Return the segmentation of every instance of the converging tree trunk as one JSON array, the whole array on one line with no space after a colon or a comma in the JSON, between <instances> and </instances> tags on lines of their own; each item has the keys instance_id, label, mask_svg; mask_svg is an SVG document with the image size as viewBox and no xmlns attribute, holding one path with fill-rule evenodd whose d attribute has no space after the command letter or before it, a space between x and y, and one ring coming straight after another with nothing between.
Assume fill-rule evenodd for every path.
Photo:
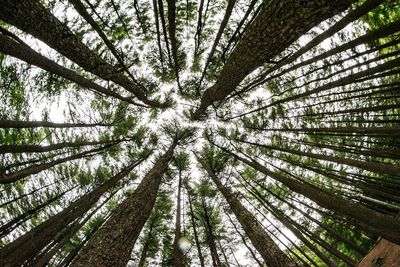
<instances>
[{"instance_id":1,"label":"converging tree trunk","mask_svg":"<svg viewBox=\"0 0 400 267\"><path fill-rule=\"evenodd\" d=\"M214 174L209 165L202 160L200 161L202 165L214 182L227 201L232 211L235 215L247 235L250 239L253 245L258 251L268 265L284 267L295 266L297 265L282 252L269 235L263 229L248 210L244 207L233 193L221 183L220 179Z\"/></svg>"},{"instance_id":2,"label":"converging tree trunk","mask_svg":"<svg viewBox=\"0 0 400 267\"><path fill-rule=\"evenodd\" d=\"M301 36L313 27L317 25L324 20L337 14L347 9L354 0L327 1L329 0L317 1L304 1L276 0L274 1L264 1L262 9L231 54L220 74L216 83L205 91L202 96L199 108L193 113L193 118L197 119L204 115L208 106L210 106L213 102L222 100L232 92L247 75L266 62L276 57Z\"/></svg>"},{"instance_id":3,"label":"converging tree trunk","mask_svg":"<svg viewBox=\"0 0 400 267\"><path fill-rule=\"evenodd\" d=\"M0 251L0 265L6 267L20 266L24 264L25 261L33 257L52 241L56 235L62 231L66 226L81 216L90 209L92 205L98 201L102 195L116 184L120 180L129 174L133 168L142 162L141 160L132 164L96 188L92 191L73 202L66 208L18 238L9 244L3 247Z\"/></svg>"},{"instance_id":4,"label":"converging tree trunk","mask_svg":"<svg viewBox=\"0 0 400 267\"><path fill-rule=\"evenodd\" d=\"M178 187L178 192L176 202L177 200L175 227L175 233L173 245L173 254L172 265L175 267L181 267L185 266L183 252L180 247L179 241L182 235L181 230L181 195L182 179L182 175L180 169L178 175L179 176Z\"/></svg>"},{"instance_id":5,"label":"converging tree trunk","mask_svg":"<svg viewBox=\"0 0 400 267\"><path fill-rule=\"evenodd\" d=\"M72 264L72 266L125 266L130 259L131 252L136 241L143 227L153 208L161 180L173 155L173 153L178 141L174 140L167 151L158 159L137 188L132 196L124 200L118 207L110 218L93 236L79 254L77 258Z\"/></svg>"}]
</instances>

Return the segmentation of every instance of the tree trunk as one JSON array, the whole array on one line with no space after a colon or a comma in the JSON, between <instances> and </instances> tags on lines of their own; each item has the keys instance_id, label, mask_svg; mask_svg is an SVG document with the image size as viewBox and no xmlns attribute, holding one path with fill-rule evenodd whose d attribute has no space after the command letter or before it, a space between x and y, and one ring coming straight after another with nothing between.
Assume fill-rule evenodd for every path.
<instances>
[{"instance_id":1,"label":"tree trunk","mask_svg":"<svg viewBox=\"0 0 400 267\"><path fill-rule=\"evenodd\" d=\"M138 265L138 267L144 267L147 256L148 251L150 242L150 238L151 238L155 223L156 223L157 217L153 217L155 218L151 221L148 234L147 235L145 242L143 246L140 258Z\"/></svg>"},{"instance_id":2,"label":"tree trunk","mask_svg":"<svg viewBox=\"0 0 400 267\"><path fill-rule=\"evenodd\" d=\"M172 266L177 267L181 267L185 266L184 261L184 255L183 255L181 250L179 247L179 242L178 242L181 237L181 193L182 179L181 170L179 170L179 175L178 173L179 178L178 185L177 204L176 211L175 232L175 234L173 244L173 255Z\"/></svg>"},{"instance_id":3,"label":"tree trunk","mask_svg":"<svg viewBox=\"0 0 400 267\"><path fill-rule=\"evenodd\" d=\"M215 84L206 90L202 96L200 105L193 115L193 119L197 119L205 114L207 107L216 101L224 100L230 93L234 91L239 84L244 78L258 67L282 53L288 47L306 32L326 19L335 15L347 9L354 0L327 1L329 0L316 1L294 2L290 0L276 0L274 1L264 1L264 6L228 59Z\"/></svg>"},{"instance_id":4,"label":"tree trunk","mask_svg":"<svg viewBox=\"0 0 400 267\"><path fill-rule=\"evenodd\" d=\"M207 58L201 77L199 83L199 87L200 87L206 73L208 66L209 65L214 54L217 46L219 42L224 30L228 23L230 17L232 13L236 0L229 0L228 3L225 13L225 14L221 23L214 41L210 52Z\"/></svg>"},{"instance_id":5,"label":"tree trunk","mask_svg":"<svg viewBox=\"0 0 400 267\"><path fill-rule=\"evenodd\" d=\"M205 267L203 253L202 255L200 244L196 227L196 223L194 217L195 217L194 214L192 202L191 195L188 190L188 196L190 212L191 221L195 239L197 250L201 267Z\"/></svg>"},{"instance_id":6,"label":"tree trunk","mask_svg":"<svg viewBox=\"0 0 400 267\"><path fill-rule=\"evenodd\" d=\"M281 151L302 156L333 162L358 168L373 172L387 174L395 176L400 176L400 167L384 163L372 162L367 162L346 158L339 157L335 156L325 155L308 152L303 152L299 150L291 149L282 147L278 147L266 145L250 142L242 141L248 144L255 146L264 147L270 149Z\"/></svg>"},{"instance_id":7,"label":"tree trunk","mask_svg":"<svg viewBox=\"0 0 400 267\"><path fill-rule=\"evenodd\" d=\"M0 154L9 153L31 153L36 152L40 153L52 151L60 149L69 148L74 148L78 147L91 146L105 144L111 144L109 143L115 144L120 142L123 140L115 141L111 140L109 141L91 141L81 142L83 141L77 142L66 142L48 145L44 146L38 145L18 145L20 144L12 145L0 145Z\"/></svg>"},{"instance_id":8,"label":"tree trunk","mask_svg":"<svg viewBox=\"0 0 400 267\"><path fill-rule=\"evenodd\" d=\"M349 201L309 184L288 178L278 173L271 171L254 160L248 160L226 150L224 150L240 161L250 166L264 174L280 182L293 191L303 195L312 200L323 207L348 217L354 219L359 227L378 236L380 235L396 243L400 243L400 223L391 217L374 211L356 203Z\"/></svg>"},{"instance_id":9,"label":"tree trunk","mask_svg":"<svg viewBox=\"0 0 400 267\"><path fill-rule=\"evenodd\" d=\"M72 266L125 266L130 259L132 249L141 231L153 208L161 180L173 155L173 153L178 141L174 141L164 155L159 158L151 169L146 175L131 197L124 200L118 207L110 218L94 235L80 253L77 258L72 264Z\"/></svg>"},{"instance_id":10,"label":"tree trunk","mask_svg":"<svg viewBox=\"0 0 400 267\"><path fill-rule=\"evenodd\" d=\"M43 203L38 205L37 206L25 211L21 214L0 226L0 238L1 238L7 235L16 228L24 222L33 217L39 212L43 209L59 199L67 193L77 187L79 185L75 185L75 186L47 200Z\"/></svg>"},{"instance_id":11,"label":"tree trunk","mask_svg":"<svg viewBox=\"0 0 400 267\"><path fill-rule=\"evenodd\" d=\"M7 0L3 0L0 12L0 18L5 22L15 26L41 40L77 64L85 70L94 74L105 80L110 80L121 86L125 89L132 93L140 100L144 103L153 106L162 107L158 102L147 99L145 91L136 83L125 76L111 65L107 63L85 45L72 32L69 28L49 12L36 0L23 0L19 1Z\"/></svg>"},{"instance_id":12,"label":"tree trunk","mask_svg":"<svg viewBox=\"0 0 400 267\"><path fill-rule=\"evenodd\" d=\"M164 73L164 58L161 43L161 37L160 28L158 7L157 0L153 0L153 7L154 13L157 38L157 42L160 58L161 66Z\"/></svg>"},{"instance_id":13,"label":"tree trunk","mask_svg":"<svg viewBox=\"0 0 400 267\"><path fill-rule=\"evenodd\" d=\"M213 228L209 218L208 209L205 202L204 198L203 197L201 202L204 214L204 226L206 234L206 238L209 246L211 256L213 264L214 267L222 267L221 263L216 246L215 240L215 236L213 232Z\"/></svg>"},{"instance_id":14,"label":"tree trunk","mask_svg":"<svg viewBox=\"0 0 400 267\"><path fill-rule=\"evenodd\" d=\"M0 52L17 58L22 60L30 64L37 66L42 69L71 81L85 88L92 90L97 93L104 95L113 97L122 101L124 101L134 105L144 106L144 105L136 103L129 97L125 97L98 84L90 80L85 78L74 71L60 65L53 61L48 59L35 51L26 45L25 44L21 44L10 38L0 34ZM73 126L67 124L68 128ZM52 127L55 125L49 125L48 127Z\"/></svg>"},{"instance_id":15,"label":"tree trunk","mask_svg":"<svg viewBox=\"0 0 400 267\"><path fill-rule=\"evenodd\" d=\"M103 202L86 216L86 218L81 221L77 220L69 227L59 235L53 240L54 246L51 247L46 251L37 256L33 261L26 265L28 267L39 267L48 266L49 262L54 255L69 242L72 237L96 214L108 201L114 194L115 192L109 195Z\"/></svg>"},{"instance_id":16,"label":"tree trunk","mask_svg":"<svg viewBox=\"0 0 400 267\"><path fill-rule=\"evenodd\" d=\"M234 223L229 215L227 214L228 217L235 230L239 236L240 236L242 241L244 245L248 250L250 253L252 257L257 263L259 267L263 267L263 265L259 259L258 259L253 250L247 243L246 239L245 238Z\"/></svg>"},{"instance_id":17,"label":"tree trunk","mask_svg":"<svg viewBox=\"0 0 400 267\"><path fill-rule=\"evenodd\" d=\"M132 169L144 160L140 160L139 162L132 164L127 168L117 174L89 193L81 197L72 203L65 209L50 218L4 247L0 251L0 265L5 267L20 266L27 260L33 257L53 240L55 236L63 230L67 225L83 215L84 213L88 211L93 204L97 202L100 197L120 180L129 174Z\"/></svg>"},{"instance_id":18,"label":"tree trunk","mask_svg":"<svg viewBox=\"0 0 400 267\"><path fill-rule=\"evenodd\" d=\"M214 174L209 165L201 160L199 160L202 165L214 182L227 201L232 211L236 217L254 246L263 258L265 262L274 266L288 267L289 266L296 266L295 262L289 259L279 248L268 234L263 230L262 226L258 223L250 212L241 204L236 195L231 192L228 188L223 185L218 177Z\"/></svg>"},{"instance_id":19,"label":"tree trunk","mask_svg":"<svg viewBox=\"0 0 400 267\"><path fill-rule=\"evenodd\" d=\"M66 157L57 159L46 163L38 164L34 164L21 170L8 174L0 173L0 184L12 183L17 181L28 176L33 175L48 169L56 165L66 162L86 157L94 155L101 153L104 153L103 150L111 146L112 144L100 148L87 151Z\"/></svg>"}]
</instances>

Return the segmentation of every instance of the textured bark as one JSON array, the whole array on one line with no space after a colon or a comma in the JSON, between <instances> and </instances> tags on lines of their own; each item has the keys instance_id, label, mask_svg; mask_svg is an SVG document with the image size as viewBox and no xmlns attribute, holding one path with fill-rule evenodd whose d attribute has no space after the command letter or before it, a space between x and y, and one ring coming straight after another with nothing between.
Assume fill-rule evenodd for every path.
<instances>
[{"instance_id":1,"label":"textured bark","mask_svg":"<svg viewBox=\"0 0 400 267\"><path fill-rule=\"evenodd\" d=\"M206 90L202 96L200 105L193 115L193 119L197 119L205 114L206 110L213 102L225 99L239 84L246 76L267 61L271 60L280 54L301 36L313 27L317 25L324 20L337 14L347 9L354 0L327 1L329 0L313 1L306 1L276 0L274 1L264 1L264 6L228 59L215 84Z\"/></svg>"},{"instance_id":2,"label":"textured bark","mask_svg":"<svg viewBox=\"0 0 400 267\"><path fill-rule=\"evenodd\" d=\"M321 206L350 218L361 228L376 235L381 236L393 242L400 244L400 223L390 216L374 211L356 203L350 201L309 184L285 177L284 175L271 171L254 160L248 160L226 150L224 150L240 161L250 166L264 174L280 182L293 191L303 195L314 201Z\"/></svg>"},{"instance_id":3,"label":"textured bark","mask_svg":"<svg viewBox=\"0 0 400 267\"><path fill-rule=\"evenodd\" d=\"M123 96L102 86L99 85L91 80L87 79L73 71L58 64L52 61L41 55L29 47L23 44L21 44L10 38L0 34L0 52L15 57L24 61L28 63L39 67L49 72L64 78L73 82L85 88L92 90L97 93L108 96L136 105L143 106L142 104L135 103L132 99Z\"/></svg>"},{"instance_id":4,"label":"textured bark","mask_svg":"<svg viewBox=\"0 0 400 267\"><path fill-rule=\"evenodd\" d=\"M66 157L57 159L46 163L39 164L35 164L14 172L7 174L0 172L0 184L4 184L11 183L15 182L21 179L41 172L62 163L78 159L95 155L103 152L103 150L113 145L107 145L100 148L87 151Z\"/></svg>"},{"instance_id":5,"label":"textured bark","mask_svg":"<svg viewBox=\"0 0 400 267\"><path fill-rule=\"evenodd\" d=\"M16 217L6 223L2 224L0 228L0 238L1 238L7 235L21 224L29 219L33 217L43 209L59 199L67 193L77 187L77 185L63 192L62 193L48 199L48 200L41 204L37 205L37 206L25 211L23 213Z\"/></svg>"},{"instance_id":6,"label":"textured bark","mask_svg":"<svg viewBox=\"0 0 400 267\"><path fill-rule=\"evenodd\" d=\"M279 266L283 267L296 266L296 264L282 252L272 239L264 230L260 224L255 219L251 213L241 204L236 195L231 192L228 188L223 185L218 177L213 172L208 164L202 161L200 161L202 165L205 169L227 201L232 211L236 217L254 246L263 258L265 262L272 266Z\"/></svg>"},{"instance_id":7,"label":"textured bark","mask_svg":"<svg viewBox=\"0 0 400 267\"><path fill-rule=\"evenodd\" d=\"M269 74L277 70L283 66L287 65L293 62L312 48L341 30L347 26L347 25L356 20L381 4L385 0L367 0L359 7L352 11L336 23L320 34L314 38L304 46L294 53L294 54L278 63L261 76L261 78L265 78Z\"/></svg>"},{"instance_id":8,"label":"textured bark","mask_svg":"<svg viewBox=\"0 0 400 267\"><path fill-rule=\"evenodd\" d=\"M57 234L61 232L66 226L81 216L90 209L91 206L98 201L100 197L120 180L129 174L132 169L143 161L139 161L139 163L135 163L111 178L95 189L72 203L66 208L31 230L4 247L0 251L0 266L9 267L20 266L27 260L33 257L53 240Z\"/></svg>"},{"instance_id":9,"label":"textured bark","mask_svg":"<svg viewBox=\"0 0 400 267\"><path fill-rule=\"evenodd\" d=\"M400 266L400 246L388 241L382 238L374 247L369 253L369 254L365 256L357 266L360 267L393 267Z\"/></svg>"},{"instance_id":10,"label":"textured bark","mask_svg":"<svg viewBox=\"0 0 400 267\"><path fill-rule=\"evenodd\" d=\"M108 201L113 196L115 192L109 195L106 200L105 200L92 211L81 221L77 220L71 224L68 228L56 237L53 241L54 246L51 247L47 250L39 255L35 257L35 259L25 266L30 267L39 267L48 266L49 262L54 255L69 242L72 237L96 214Z\"/></svg>"},{"instance_id":11,"label":"textured bark","mask_svg":"<svg viewBox=\"0 0 400 267\"><path fill-rule=\"evenodd\" d=\"M41 5L38 0L23 0L19 1L7 0L1 0L2 7L0 11L0 19L28 33L41 40L78 65L87 71L92 73L106 80L110 80L114 82L135 95L139 100L148 105L160 107L162 105L154 101L147 99L145 90L136 83L125 76L118 70L111 65L107 63L85 45L75 36L69 28L55 17Z\"/></svg>"},{"instance_id":12,"label":"textured bark","mask_svg":"<svg viewBox=\"0 0 400 267\"><path fill-rule=\"evenodd\" d=\"M93 236L79 254L77 258L72 264L72 266L125 266L130 258L132 249L141 231L153 208L162 176L165 172L172 157L174 149L178 143L175 140L163 156L159 158L134 192L133 196L126 199L121 203L110 218Z\"/></svg>"}]
</instances>

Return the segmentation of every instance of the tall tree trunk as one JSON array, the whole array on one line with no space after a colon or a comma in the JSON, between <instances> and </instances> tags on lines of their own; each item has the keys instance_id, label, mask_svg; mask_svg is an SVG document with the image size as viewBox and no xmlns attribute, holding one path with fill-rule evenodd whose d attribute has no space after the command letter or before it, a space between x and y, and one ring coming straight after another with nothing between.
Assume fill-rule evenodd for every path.
<instances>
[{"instance_id":1,"label":"tall tree trunk","mask_svg":"<svg viewBox=\"0 0 400 267\"><path fill-rule=\"evenodd\" d=\"M227 201L232 211L236 217L254 246L263 258L265 262L274 266L288 267L289 266L296 266L295 262L289 259L279 248L268 234L264 230L249 211L241 204L236 195L231 192L228 188L223 185L218 177L214 174L209 165L202 160L199 160L202 165L214 182Z\"/></svg>"},{"instance_id":2,"label":"tall tree trunk","mask_svg":"<svg viewBox=\"0 0 400 267\"><path fill-rule=\"evenodd\" d=\"M24 44L19 43L13 39L7 37L3 34L0 34L0 52L15 57L24 61L28 63L39 67L49 72L64 78L73 82L85 88L87 88L97 93L104 95L113 97L122 101L124 101L134 105L145 106L134 102L130 97L125 97L98 84L90 80L85 78L74 71L62 66L51 60L43 56ZM45 127L49 127L58 126L51 124ZM64 126L71 127L74 125L64 125Z\"/></svg>"},{"instance_id":3,"label":"tall tree trunk","mask_svg":"<svg viewBox=\"0 0 400 267\"><path fill-rule=\"evenodd\" d=\"M190 192L188 190L188 196L190 212L191 221L194 234L195 240L196 245L199 258L200 264L201 267L205 267L203 254L202 253L199 239L197 231L194 213L191 196Z\"/></svg>"},{"instance_id":4,"label":"tall tree trunk","mask_svg":"<svg viewBox=\"0 0 400 267\"><path fill-rule=\"evenodd\" d=\"M248 245L246 240L242 233L240 232L235 224L232 220L228 213L227 215L236 232L240 237L244 245L250 253L252 257L257 263L259 267L263 267L263 265L259 259L257 257L254 252L252 248Z\"/></svg>"},{"instance_id":5,"label":"tall tree trunk","mask_svg":"<svg viewBox=\"0 0 400 267\"><path fill-rule=\"evenodd\" d=\"M150 241L154 228L154 226L157 220L157 217L154 217L150 224L149 228L149 232L147 234L144 245L143 246L141 254L138 265L138 267L144 267L147 256L148 251L149 249Z\"/></svg>"},{"instance_id":6,"label":"tall tree trunk","mask_svg":"<svg viewBox=\"0 0 400 267\"><path fill-rule=\"evenodd\" d=\"M240 161L250 166L264 174L280 182L293 191L303 195L314 201L321 206L350 218L354 219L358 226L363 229L376 235L380 235L395 243L400 243L400 223L391 217L374 211L356 203L343 199L343 198L316 187L310 184L291 179L270 170L260 164L254 160L248 160L237 155L236 154L224 149L224 151Z\"/></svg>"},{"instance_id":7,"label":"tall tree trunk","mask_svg":"<svg viewBox=\"0 0 400 267\"><path fill-rule=\"evenodd\" d=\"M139 162L134 163L93 190L72 203L66 208L31 230L4 247L0 251L0 266L9 267L22 265L27 260L33 257L42 249L50 243L58 233L60 233L67 225L83 215L84 213L88 211L93 204L97 202L100 197L120 180L129 174L133 168L142 162L144 160L140 160Z\"/></svg>"},{"instance_id":8,"label":"tall tree trunk","mask_svg":"<svg viewBox=\"0 0 400 267\"><path fill-rule=\"evenodd\" d=\"M44 146L38 145L18 145L20 144L12 145L0 145L0 154L9 153L27 153L40 152L40 153L52 151L65 148L74 148L78 147L91 146L105 144L111 144L109 143L115 144L120 142L123 140L117 140L115 141L111 140L109 141L91 141L81 142L83 141L77 142L66 142L48 145Z\"/></svg>"},{"instance_id":9,"label":"tall tree trunk","mask_svg":"<svg viewBox=\"0 0 400 267\"><path fill-rule=\"evenodd\" d=\"M177 267L181 267L185 266L184 261L184 256L179 246L179 240L181 237L181 195L182 177L181 170L179 170L179 175L178 173L179 178L178 185L177 204L176 211L175 232L175 234L173 244L173 255L172 266Z\"/></svg>"},{"instance_id":10,"label":"tall tree trunk","mask_svg":"<svg viewBox=\"0 0 400 267\"><path fill-rule=\"evenodd\" d=\"M7 0L3 0L0 12L0 18L5 22L15 26L41 40L74 62L87 71L92 73L106 80L110 80L121 86L125 89L132 93L140 100L144 103L149 105L158 107L162 106L158 102L147 99L145 90L139 85L125 76L118 70L111 65L107 63L85 45L72 32L67 26L60 21L42 6L38 0L23 0L19 1Z\"/></svg>"},{"instance_id":11,"label":"tall tree trunk","mask_svg":"<svg viewBox=\"0 0 400 267\"><path fill-rule=\"evenodd\" d=\"M206 74L207 69L215 52L217 46L225 28L227 26L228 22L233 10L236 0L229 0L228 3L225 13L225 14L219 28L213 44L210 52L207 58L198 86L200 87L203 80Z\"/></svg>"},{"instance_id":12,"label":"tall tree trunk","mask_svg":"<svg viewBox=\"0 0 400 267\"><path fill-rule=\"evenodd\" d=\"M182 95L184 93L180 83L179 70L180 69L178 55L178 49L179 47L177 38L176 33L176 1L174 0L167 0L168 14L168 30L171 47L173 60L173 66L179 91Z\"/></svg>"},{"instance_id":13,"label":"tall tree trunk","mask_svg":"<svg viewBox=\"0 0 400 267\"><path fill-rule=\"evenodd\" d=\"M37 205L37 206L23 212L23 213L0 226L0 238L1 238L7 235L21 224L34 216L43 209L59 199L67 193L77 187L79 185L75 185L62 193L50 198L43 203Z\"/></svg>"},{"instance_id":14,"label":"tall tree trunk","mask_svg":"<svg viewBox=\"0 0 400 267\"><path fill-rule=\"evenodd\" d=\"M66 162L86 157L92 156L97 154L104 153L103 150L111 146L112 144L100 148L87 151L66 157L57 159L46 163L38 164L34 164L21 170L8 174L0 173L0 184L12 183L17 181L28 176L33 175L48 169L56 165Z\"/></svg>"},{"instance_id":15,"label":"tall tree trunk","mask_svg":"<svg viewBox=\"0 0 400 267\"><path fill-rule=\"evenodd\" d=\"M204 226L206 234L206 238L209 246L211 256L213 264L214 267L222 267L221 262L219 258L218 252L216 247L215 238L212 225L210 220L208 208L206 205L204 197L203 196L201 203L203 209L204 215Z\"/></svg>"},{"instance_id":16,"label":"tall tree trunk","mask_svg":"<svg viewBox=\"0 0 400 267\"><path fill-rule=\"evenodd\" d=\"M395 176L400 176L400 167L384 163L372 162L368 162L335 156L325 155L308 152L301 152L303 151L288 148L265 145L251 142L243 141L248 144L255 146L263 147L271 149L285 152L302 156L333 162L358 168L373 172L387 174Z\"/></svg>"},{"instance_id":17,"label":"tall tree trunk","mask_svg":"<svg viewBox=\"0 0 400 267\"><path fill-rule=\"evenodd\" d=\"M33 261L26 265L28 267L39 267L48 266L49 262L54 255L69 242L72 237L96 214L108 201L113 196L115 192L113 192L99 205L92 211L81 221L77 220L66 229L53 240L54 246L51 247L46 251L37 256Z\"/></svg>"},{"instance_id":18,"label":"tall tree trunk","mask_svg":"<svg viewBox=\"0 0 400 267\"><path fill-rule=\"evenodd\" d=\"M173 64L173 63L171 55L170 46L168 40L168 35L167 31L165 18L164 11L163 0L157 0L158 4L158 8L160 17L161 24L164 38L164 41L166 46L168 58L169 64L171 67Z\"/></svg>"},{"instance_id":19,"label":"tall tree trunk","mask_svg":"<svg viewBox=\"0 0 400 267\"><path fill-rule=\"evenodd\" d=\"M199 108L193 113L193 118L197 119L204 115L208 106L210 106L213 102L222 100L232 92L244 78L258 67L282 53L288 47L306 32L326 19L335 15L347 9L354 0L327 1L329 0L316 1L294 2L290 0L275 0L273 1L264 1L264 6L228 59L215 84L209 88L203 93Z\"/></svg>"},{"instance_id":20,"label":"tall tree trunk","mask_svg":"<svg viewBox=\"0 0 400 267\"><path fill-rule=\"evenodd\" d=\"M164 58L161 43L161 38L160 27L159 18L158 5L157 0L153 0L153 7L155 22L156 26L157 42L160 58L161 66L164 73Z\"/></svg>"},{"instance_id":21,"label":"tall tree trunk","mask_svg":"<svg viewBox=\"0 0 400 267\"><path fill-rule=\"evenodd\" d=\"M161 180L173 155L174 148L176 147L178 141L174 140L165 154L160 157L151 169L146 175L131 197L124 200L118 207L110 218L94 235L80 253L77 258L72 264L72 266L125 266L130 258L132 249L141 231L153 208Z\"/></svg>"}]
</instances>

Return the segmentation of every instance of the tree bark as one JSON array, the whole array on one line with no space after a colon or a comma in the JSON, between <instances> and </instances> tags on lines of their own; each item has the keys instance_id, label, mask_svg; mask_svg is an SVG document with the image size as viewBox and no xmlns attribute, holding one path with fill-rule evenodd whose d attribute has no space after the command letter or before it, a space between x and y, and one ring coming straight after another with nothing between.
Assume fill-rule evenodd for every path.
<instances>
[{"instance_id":1,"label":"tree bark","mask_svg":"<svg viewBox=\"0 0 400 267\"><path fill-rule=\"evenodd\" d=\"M125 102L135 105L144 106L133 101L130 97L125 97L98 84L88 79L87 79L73 71L58 64L52 61L41 55L29 47L23 44L21 44L10 38L0 34L0 52L15 57L28 63L37 66L42 69L71 81L85 88L87 88L103 95L110 96ZM65 125L72 128L72 125L67 125Z\"/></svg>"},{"instance_id":2,"label":"tree bark","mask_svg":"<svg viewBox=\"0 0 400 267\"><path fill-rule=\"evenodd\" d=\"M92 205L98 201L101 196L118 182L130 173L133 168L140 164L143 160L140 161L130 165L130 166L117 174L89 193L81 197L72 203L66 208L31 230L4 247L0 251L0 265L6 267L20 266L24 264L25 261L33 257L53 240L55 236L63 230L67 225L83 215L83 214L89 210Z\"/></svg>"},{"instance_id":3,"label":"tree bark","mask_svg":"<svg viewBox=\"0 0 400 267\"><path fill-rule=\"evenodd\" d=\"M128 91L134 94L142 102L151 106L162 107L163 105L155 101L149 100L144 89L139 85L125 76L118 70L106 62L86 46L73 34L71 30L43 7L38 0L23 0L19 1L7 0L3 0L0 12L0 18L5 22L15 26L41 40L72 61L76 63L85 70L94 74L106 80L110 80L121 86Z\"/></svg>"},{"instance_id":4,"label":"tree bark","mask_svg":"<svg viewBox=\"0 0 400 267\"><path fill-rule=\"evenodd\" d=\"M93 236L79 254L77 258L70 266L125 266L130 259L132 249L141 231L153 208L161 180L173 155L173 151L177 144L177 141L173 141L166 153L159 158L151 169L146 175L131 197L124 200L118 207L110 218Z\"/></svg>"},{"instance_id":5,"label":"tree bark","mask_svg":"<svg viewBox=\"0 0 400 267\"><path fill-rule=\"evenodd\" d=\"M98 154L104 152L103 150L111 146L113 144L96 149L94 149L73 155L66 157L57 159L46 163L38 164L34 164L30 166L25 168L8 174L0 173L0 184L12 183L17 181L28 176L36 174L48 169L56 165L66 162Z\"/></svg>"},{"instance_id":6,"label":"tree bark","mask_svg":"<svg viewBox=\"0 0 400 267\"><path fill-rule=\"evenodd\" d=\"M327 1L329 0L315 1L294 2L290 0L277 0L275 1L264 1L264 6L228 59L215 84L209 88L203 93L199 107L193 114L193 119L198 119L205 114L207 107L216 101L224 100L239 84L246 76L267 61L271 60L280 54L301 36L313 27L317 25L324 20L337 14L347 9L354 0Z\"/></svg>"},{"instance_id":7,"label":"tree bark","mask_svg":"<svg viewBox=\"0 0 400 267\"><path fill-rule=\"evenodd\" d=\"M228 188L223 185L218 177L214 174L209 165L202 160L199 160L202 165L214 182L227 201L232 211L236 217L254 246L263 258L265 262L273 266L282 266L280 267L296 266L296 263L289 259L279 248L268 234L264 230L260 224L256 221L251 213L241 204L236 195L231 192Z\"/></svg>"},{"instance_id":8,"label":"tree bark","mask_svg":"<svg viewBox=\"0 0 400 267\"><path fill-rule=\"evenodd\" d=\"M354 219L359 227L378 236L382 236L393 242L400 244L400 223L391 217L374 211L356 203L344 199L336 195L330 193L324 190L303 182L288 178L278 173L271 171L254 160L248 160L239 156L234 153L224 150L240 161L250 166L264 174L280 182L293 191L303 195L312 200L323 207L336 212L350 218Z\"/></svg>"}]
</instances>

